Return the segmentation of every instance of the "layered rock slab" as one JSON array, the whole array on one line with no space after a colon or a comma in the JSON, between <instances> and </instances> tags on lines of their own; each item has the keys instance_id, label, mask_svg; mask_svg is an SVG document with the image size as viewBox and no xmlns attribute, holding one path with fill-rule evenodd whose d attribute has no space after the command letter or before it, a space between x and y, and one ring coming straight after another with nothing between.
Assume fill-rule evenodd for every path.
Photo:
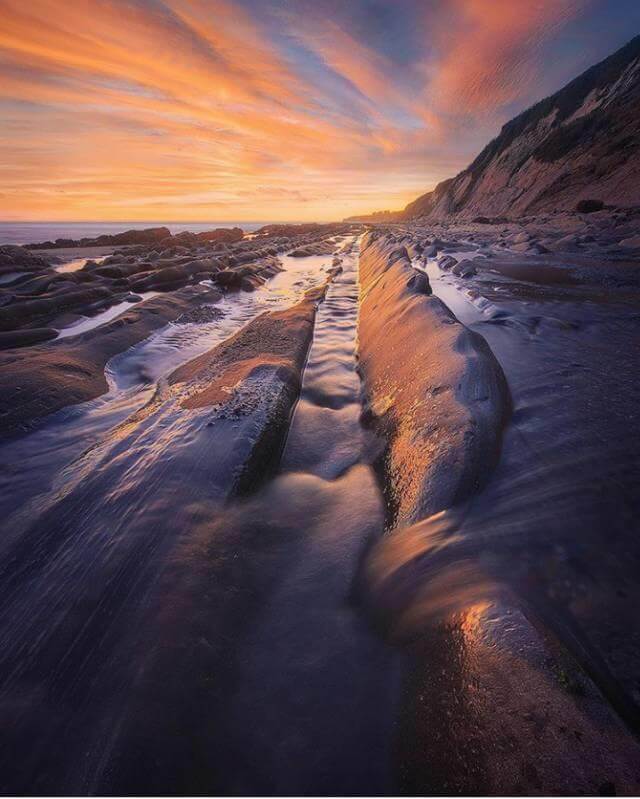
<instances>
[{"instance_id":1,"label":"layered rock slab","mask_svg":"<svg viewBox=\"0 0 640 799\"><path fill-rule=\"evenodd\" d=\"M361 300L359 324L359 357L369 415L387 443L384 467L388 499L397 524L407 524L429 516L465 497L479 486L498 455L502 428L509 414L509 393L502 370L483 338L461 325L442 302L431 294L427 276L413 268L405 248L397 244L393 237L368 233L363 240L360 261Z\"/></svg>"},{"instance_id":2,"label":"layered rock slab","mask_svg":"<svg viewBox=\"0 0 640 799\"><path fill-rule=\"evenodd\" d=\"M140 758L140 752L157 743L161 752L165 738L150 739L150 722L169 736L176 721L162 703L175 695L180 723L186 700L184 686L157 685L153 665L173 643L164 624L149 609L168 584L181 595L188 594L194 571L184 576L186 585L175 583L176 551L201 525L225 527L224 505L233 494L250 492L269 472L279 456L299 388L314 325L316 309L324 294L324 285L307 293L301 302L284 311L260 315L231 338L173 372L167 381L160 381L155 397L67 467L63 488L42 499L36 520L19 520L3 540L5 566L1 568L0 636L13 641L0 657L0 714L12 714L17 694L24 699L0 756L5 784L16 791L61 790L70 793L92 792L119 779L125 764L134 763L128 775L145 773L147 786L161 765ZM220 628L251 591L235 585L237 540L216 564L227 587L207 629L219 622ZM177 758L191 764L190 738L181 729L166 768ZM28 769L10 753L28 750L33 768ZM186 716L193 723L195 710L190 704ZM73 702L64 687L73 684ZM23 656L26 647L30 654L26 666ZM197 679L211 680L197 671Z\"/></svg>"},{"instance_id":3,"label":"layered rock slab","mask_svg":"<svg viewBox=\"0 0 640 799\"><path fill-rule=\"evenodd\" d=\"M109 389L104 370L109 359L147 337L154 330L176 319L187 310L205 301L215 301L221 295L200 287L187 287L168 296L152 298L133 307L110 322L73 337L31 347L27 350L10 350L0 355L0 434L9 435L17 432L40 418L66 407L96 398ZM25 330L25 334L38 335L38 330Z\"/></svg>"},{"instance_id":4,"label":"layered rock slab","mask_svg":"<svg viewBox=\"0 0 640 799\"><path fill-rule=\"evenodd\" d=\"M300 302L285 310L262 314L220 345L180 367L169 376L168 384L183 410L208 410L210 414L208 423L220 444L218 451L219 480L229 484L227 490L244 494L268 475L270 467L277 461L288 425L291 410L299 394L305 360L312 340L316 310L326 291L326 284L309 290Z\"/></svg>"},{"instance_id":5,"label":"layered rock slab","mask_svg":"<svg viewBox=\"0 0 640 799\"><path fill-rule=\"evenodd\" d=\"M369 235L361 263L363 294L360 332L362 371L374 421L388 440L385 473L397 527L373 547L365 563L365 600L376 624L407 657L398 726L397 769L401 792L412 794L589 794L636 793L639 746L611 705L610 687L594 680L592 673L527 597L527 582L534 575L519 567L520 584L507 585L494 574L488 528L474 522L472 507L483 500L473 493L492 466L499 442L496 421L505 422L509 397L503 395L503 414L482 411L489 363L497 363L492 355L484 361L487 345L457 337L456 326L461 327L442 304L430 306L429 285L413 276L405 249L393 235ZM464 368L458 358L472 350L476 354ZM521 559L526 563L531 554L522 550Z\"/></svg>"}]
</instances>

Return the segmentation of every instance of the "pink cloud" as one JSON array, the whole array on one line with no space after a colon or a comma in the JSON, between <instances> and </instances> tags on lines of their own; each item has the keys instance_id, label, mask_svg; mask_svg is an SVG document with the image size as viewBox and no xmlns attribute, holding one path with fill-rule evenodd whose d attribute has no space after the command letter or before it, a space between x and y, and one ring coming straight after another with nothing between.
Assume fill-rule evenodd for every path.
<instances>
[{"instance_id":1,"label":"pink cloud","mask_svg":"<svg viewBox=\"0 0 640 799\"><path fill-rule=\"evenodd\" d=\"M445 30L436 28L434 34L442 53L429 88L434 106L447 112L460 113L487 113L518 98L533 82L540 65L536 58L543 43L555 33L585 5L586 0L533 0L526 2L511 0L454 0L450 8L452 14Z\"/></svg>"}]
</instances>

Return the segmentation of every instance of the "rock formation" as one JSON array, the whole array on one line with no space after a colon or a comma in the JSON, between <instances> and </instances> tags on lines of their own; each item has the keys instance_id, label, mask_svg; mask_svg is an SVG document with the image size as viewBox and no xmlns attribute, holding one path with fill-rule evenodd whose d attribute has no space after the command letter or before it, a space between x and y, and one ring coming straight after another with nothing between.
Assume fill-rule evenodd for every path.
<instances>
[{"instance_id":1,"label":"rock formation","mask_svg":"<svg viewBox=\"0 0 640 799\"><path fill-rule=\"evenodd\" d=\"M555 94L541 101L504 125L499 135L487 145L473 162L455 177L442 182L390 218L374 214L365 218L370 222L401 221L422 218L431 220L517 217L575 210L586 212L598 210L604 206L629 207L640 205L640 39L639 35L608 58L592 67Z\"/></svg>"}]
</instances>

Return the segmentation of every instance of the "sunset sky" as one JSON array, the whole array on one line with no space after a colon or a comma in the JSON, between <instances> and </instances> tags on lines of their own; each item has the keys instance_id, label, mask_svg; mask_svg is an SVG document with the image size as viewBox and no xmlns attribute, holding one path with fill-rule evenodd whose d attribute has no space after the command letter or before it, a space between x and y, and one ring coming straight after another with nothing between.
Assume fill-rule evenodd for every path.
<instances>
[{"instance_id":1,"label":"sunset sky","mask_svg":"<svg viewBox=\"0 0 640 799\"><path fill-rule=\"evenodd\" d=\"M464 167L511 116L560 87L585 68L609 54L640 31L640 2L633 0L187 0L0 0L0 220L333 220L358 212L400 207Z\"/></svg>"}]
</instances>

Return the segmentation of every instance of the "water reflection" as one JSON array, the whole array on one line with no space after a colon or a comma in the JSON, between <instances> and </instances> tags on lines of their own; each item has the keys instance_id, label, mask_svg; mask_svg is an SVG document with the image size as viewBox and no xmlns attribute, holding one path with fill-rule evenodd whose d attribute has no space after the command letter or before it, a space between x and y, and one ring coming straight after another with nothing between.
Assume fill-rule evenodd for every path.
<instances>
[{"instance_id":1,"label":"water reflection","mask_svg":"<svg viewBox=\"0 0 640 799\"><path fill-rule=\"evenodd\" d=\"M109 255L90 258L84 257L71 259L60 264L54 265L54 270L59 273L66 273L78 271L84 268L85 265L90 261L100 265Z\"/></svg>"},{"instance_id":2,"label":"water reflection","mask_svg":"<svg viewBox=\"0 0 640 799\"><path fill-rule=\"evenodd\" d=\"M19 517L24 520L37 517L42 504L36 498L42 494L42 502L64 482L63 469L131 413L145 404L153 394L156 382L182 364L227 338L261 312L285 307L300 298L306 289L323 281L331 264L331 258L317 257L294 259L283 256L285 270L252 293L245 292L230 294L214 306L220 313L209 323L170 324L146 340L113 358L107 365L105 372L110 388L108 394L86 403L70 407L53 415L35 431L0 445L0 510L11 525ZM105 319L94 317L83 323L94 327ZM64 331L65 336L82 332L75 326ZM116 306L105 313L118 313ZM128 303L120 312L130 307Z\"/></svg>"},{"instance_id":3,"label":"water reflection","mask_svg":"<svg viewBox=\"0 0 640 799\"><path fill-rule=\"evenodd\" d=\"M112 306L104 311L89 317L83 317L66 327L60 329L57 338L60 339L78 335L93 329L116 318L131 308L131 302L123 301ZM142 300L146 300L158 295L158 292L145 292L138 295Z\"/></svg>"}]
</instances>

